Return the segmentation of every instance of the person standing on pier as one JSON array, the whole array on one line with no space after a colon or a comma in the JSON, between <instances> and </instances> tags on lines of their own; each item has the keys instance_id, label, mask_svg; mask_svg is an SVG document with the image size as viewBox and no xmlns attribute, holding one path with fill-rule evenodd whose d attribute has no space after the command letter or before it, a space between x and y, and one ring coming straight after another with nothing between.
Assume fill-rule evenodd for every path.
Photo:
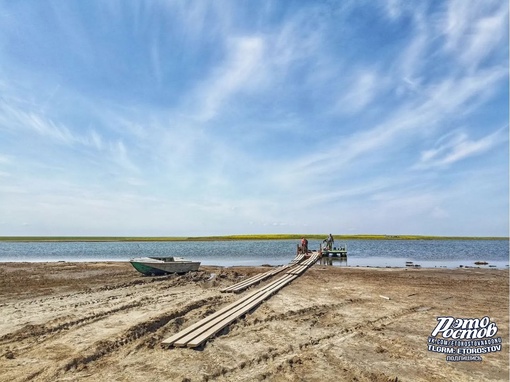
<instances>
[{"instance_id":1,"label":"person standing on pier","mask_svg":"<svg viewBox=\"0 0 510 382\"><path fill-rule=\"evenodd\" d=\"M331 233L330 233L327 239L326 238L327 249L332 250L333 248L334 243L334 239Z\"/></svg>"},{"instance_id":2,"label":"person standing on pier","mask_svg":"<svg viewBox=\"0 0 510 382\"><path fill-rule=\"evenodd\" d=\"M301 245L302 253L307 254L308 252L308 241L307 239L303 237L301 240Z\"/></svg>"}]
</instances>

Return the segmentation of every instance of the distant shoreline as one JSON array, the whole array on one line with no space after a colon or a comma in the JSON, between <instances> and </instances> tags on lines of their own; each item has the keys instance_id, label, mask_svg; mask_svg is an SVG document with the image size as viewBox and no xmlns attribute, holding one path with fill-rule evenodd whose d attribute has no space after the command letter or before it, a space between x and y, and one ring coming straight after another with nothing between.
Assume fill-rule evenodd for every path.
<instances>
[{"instance_id":1,"label":"distant shoreline","mask_svg":"<svg viewBox=\"0 0 510 382\"><path fill-rule=\"evenodd\" d=\"M327 234L249 234L245 235L206 236L186 237L133 237L93 236L0 236L0 242L145 242L196 241L223 241L262 240L297 240L303 237L310 239L324 239ZM436 236L414 235L378 235L363 234L359 235L333 235L337 241L346 240L446 240L509 240L509 237L475 237L453 236Z\"/></svg>"}]
</instances>

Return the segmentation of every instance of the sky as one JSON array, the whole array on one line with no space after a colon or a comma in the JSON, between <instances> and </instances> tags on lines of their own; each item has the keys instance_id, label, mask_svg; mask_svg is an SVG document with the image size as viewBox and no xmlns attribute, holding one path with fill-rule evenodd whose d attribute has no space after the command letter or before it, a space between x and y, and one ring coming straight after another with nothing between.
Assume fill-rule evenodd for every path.
<instances>
[{"instance_id":1,"label":"sky","mask_svg":"<svg viewBox=\"0 0 510 382\"><path fill-rule=\"evenodd\" d=\"M206 1L0 0L0 236L24 235L143 236L189 236L276 233L426 235L457 236L509 236L509 17L507 1L342 0L334 1Z\"/></svg>"}]
</instances>

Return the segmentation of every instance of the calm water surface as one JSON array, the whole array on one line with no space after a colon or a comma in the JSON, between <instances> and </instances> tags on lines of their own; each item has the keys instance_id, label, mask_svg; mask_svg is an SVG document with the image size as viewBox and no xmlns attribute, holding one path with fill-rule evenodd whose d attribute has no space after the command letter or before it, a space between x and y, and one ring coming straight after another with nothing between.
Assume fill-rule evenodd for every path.
<instances>
[{"instance_id":1,"label":"calm water surface","mask_svg":"<svg viewBox=\"0 0 510 382\"><path fill-rule=\"evenodd\" d=\"M201 261L203 265L237 266L244 265L259 265L263 264L278 265L287 263L295 256L298 240L268 240L264 241L224 241L202 242L32 242L0 242L0 262L83 261L126 261L133 257L148 256L180 256L188 259ZM507 268L509 263L509 240L411 240L407 241L391 240L349 240L344 242L336 241L336 245L343 243L347 244L348 256L347 261L334 261L332 265L343 266L388 266L403 267L408 260L423 267L444 267L475 266L474 261L488 261L490 267ZM320 240L310 240L308 248L319 249Z\"/></svg>"}]
</instances>

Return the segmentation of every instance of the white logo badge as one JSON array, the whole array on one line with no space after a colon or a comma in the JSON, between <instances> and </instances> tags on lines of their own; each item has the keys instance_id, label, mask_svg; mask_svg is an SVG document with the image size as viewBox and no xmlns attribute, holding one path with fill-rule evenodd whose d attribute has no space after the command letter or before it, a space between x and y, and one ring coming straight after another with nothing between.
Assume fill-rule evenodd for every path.
<instances>
[{"instance_id":1,"label":"white logo badge","mask_svg":"<svg viewBox=\"0 0 510 382\"><path fill-rule=\"evenodd\" d=\"M495 337L498 331L498 328L495 322L491 322L488 316L481 318L456 318L449 316L441 316L436 318L438 322L428 339L428 350L434 352L446 354L446 360L455 362L462 361L482 361L482 354L497 352L502 350L502 341L501 337Z\"/></svg>"}]
</instances>

